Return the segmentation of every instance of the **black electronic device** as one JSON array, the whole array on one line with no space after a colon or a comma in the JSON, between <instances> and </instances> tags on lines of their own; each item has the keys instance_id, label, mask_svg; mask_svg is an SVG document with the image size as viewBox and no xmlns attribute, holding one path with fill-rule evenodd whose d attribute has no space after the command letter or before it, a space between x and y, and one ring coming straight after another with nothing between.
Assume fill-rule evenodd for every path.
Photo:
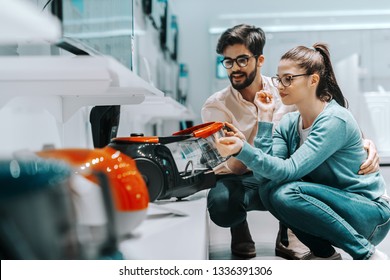
<instances>
[{"instance_id":1,"label":"black electronic device","mask_svg":"<svg viewBox=\"0 0 390 280\"><path fill-rule=\"evenodd\" d=\"M122 141L118 138L113 140L109 145L113 148L118 150L134 159L138 169L145 181L149 192L150 201L160 200L175 197L180 199L188 196L202 190L214 187L216 182L216 176L212 170L187 170L179 172L171 151L166 145L158 143L150 143Z\"/></svg>"},{"instance_id":2,"label":"black electronic device","mask_svg":"<svg viewBox=\"0 0 390 280\"><path fill-rule=\"evenodd\" d=\"M102 148L109 144L112 138L115 138L117 135L120 117L120 105L113 105L111 106L96 106L91 109L90 116L90 120L92 131L93 143L95 148Z\"/></svg>"},{"instance_id":3,"label":"black electronic device","mask_svg":"<svg viewBox=\"0 0 390 280\"><path fill-rule=\"evenodd\" d=\"M144 13L151 21L153 25L157 30L161 29L162 22L162 18L164 15L166 3L166 0L143 0L142 3L142 8Z\"/></svg>"},{"instance_id":4,"label":"black electronic device","mask_svg":"<svg viewBox=\"0 0 390 280\"><path fill-rule=\"evenodd\" d=\"M224 123L218 123L210 122L191 127L172 134L171 136L162 137L152 136L146 137L141 134L133 134L129 137L120 137L112 139L108 146L118 150L134 159L138 169L145 181L149 191L150 201L173 198L174 197L181 199L202 190L214 187L216 183L216 176L213 170L215 166L227 159L219 155L213 145L214 134L220 133ZM168 144L177 144L182 150L181 154L185 164L184 170L180 171L170 148Z\"/></svg>"},{"instance_id":5,"label":"black electronic device","mask_svg":"<svg viewBox=\"0 0 390 280\"><path fill-rule=\"evenodd\" d=\"M150 16L152 12L152 0L143 0L142 3L143 10L144 14Z\"/></svg>"}]
</instances>

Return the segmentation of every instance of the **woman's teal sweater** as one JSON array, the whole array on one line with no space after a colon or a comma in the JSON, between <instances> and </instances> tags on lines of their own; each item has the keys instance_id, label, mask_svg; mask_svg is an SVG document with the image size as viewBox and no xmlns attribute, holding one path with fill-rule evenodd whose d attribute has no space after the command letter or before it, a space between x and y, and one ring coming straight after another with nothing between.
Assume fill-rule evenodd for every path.
<instances>
[{"instance_id":1,"label":"woman's teal sweater","mask_svg":"<svg viewBox=\"0 0 390 280\"><path fill-rule=\"evenodd\" d=\"M305 142L299 147L300 137L298 132L299 112L290 113L285 115L276 129L272 138L272 123L259 122L257 136L255 140L255 147L245 142L242 149L236 158L240 160L253 171L255 176L262 182L262 186L269 187L292 181L302 180L330 186L350 192L361 194L370 199L374 200L384 194L386 186L383 178L379 172L367 175L358 175L360 165L368 158L363 146L363 142L359 126L349 111L332 100L322 113L318 115Z\"/></svg>"}]
</instances>

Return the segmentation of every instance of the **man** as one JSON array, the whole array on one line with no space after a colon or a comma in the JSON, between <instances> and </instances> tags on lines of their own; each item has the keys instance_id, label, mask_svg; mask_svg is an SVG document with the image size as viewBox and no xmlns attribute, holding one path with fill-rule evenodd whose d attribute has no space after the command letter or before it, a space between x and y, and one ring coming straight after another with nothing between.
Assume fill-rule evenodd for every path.
<instances>
[{"instance_id":1,"label":"man","mask_svg":"<svg viewBox=\"0 0 390 280\"><path fill-rule=\"evenodd\" d=\"M253 102L257 91L269 91L275 98L276 106L272 121L276 124L280 121L281 117L288 112L295 110L295 107L282 105L277 89L273 86L270 78L261 75L261 68L264 62L263 49L266 39L262 29L254 26L242 24L226 30L219 39L216 50L218 54L223 55L222 64L227 70L231 85L209 97L203 106L201 114L203 122L216 121L231 123L245 135L248 143L252 144L257 131L258 111ZM246 219L248 211L257 210L266 211L257 190L259 186L250 170L243 164L235 158L231 158L214 169L218 177L216 186L210 190L207 200L210 217L215 224L222 227L229 227L231 232L231 250L234 255L244 258L252 258L256 256L255 244L251 236ZM305 259L310 258L310 253L307 247L300 243L292 232L281 224L276 242L275 255L290 259ZM379 161L374 144L367 139L365 145L369 152L368 160L361 166L361 174L370 173L379 169Z\"/></svg>"}]
</instances>

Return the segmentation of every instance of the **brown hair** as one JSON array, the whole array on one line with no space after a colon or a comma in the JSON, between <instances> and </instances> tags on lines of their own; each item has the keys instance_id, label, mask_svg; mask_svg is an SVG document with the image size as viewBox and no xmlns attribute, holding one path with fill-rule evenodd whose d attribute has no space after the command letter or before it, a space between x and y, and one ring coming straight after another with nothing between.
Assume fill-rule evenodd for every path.
<instances>
[{"instance_id":1,"label":"brown hair","mask_svg":"<svg viewBox=\"0 0 390 280\"><path fill-rule=\"evenodd\" d=\"M241 44L245 45L247 49L251 51L253 55L262 55L264 46L266 41L265 33L261 28L251 25L244 24L240 24L226 30L220 37L217 44L216 52L221 55L227 46L231 46L235 44Z\"/></svg>"},{"instance_id":2,"label":"brown hair","mask_svg":"<svg viewBox=\"0 0 390 280\"><path fill-rule=\"evenodd\" d=\"M299 67L305 70L307 74L317 74L321 77L316 92L316 94L319 99L327 102L333 99L340 105L344 107L348 107L348 103L339 87L335 76L330 58L329 50L327 45L323 43L315 43L312 48L310 48L303 46L299 46L292 49L285 53L281 58L281 60L291 60L297 63Z\"/></svg>"}]
</instances>

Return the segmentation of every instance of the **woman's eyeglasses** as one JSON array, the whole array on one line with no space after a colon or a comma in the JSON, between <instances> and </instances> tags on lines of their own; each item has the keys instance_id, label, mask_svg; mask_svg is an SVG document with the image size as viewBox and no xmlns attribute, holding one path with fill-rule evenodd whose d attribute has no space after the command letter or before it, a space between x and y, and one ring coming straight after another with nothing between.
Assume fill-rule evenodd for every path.
<instances>
[{"instance_id":1,"label":"woman's eyeglasses","mask_svg":"<svg viewBox=\"0 0 390 280\"><path fill-rule=\"evenodd\" d=\"M298 74L296 75L286 75L281 77L281 78L277 76L271 78L272 82L275 87L278 87L280 83L281 84L285 87L287 87L291 85L295 77L305 76L312 75L310 74Z\"/></svg>"}]
</instances>

